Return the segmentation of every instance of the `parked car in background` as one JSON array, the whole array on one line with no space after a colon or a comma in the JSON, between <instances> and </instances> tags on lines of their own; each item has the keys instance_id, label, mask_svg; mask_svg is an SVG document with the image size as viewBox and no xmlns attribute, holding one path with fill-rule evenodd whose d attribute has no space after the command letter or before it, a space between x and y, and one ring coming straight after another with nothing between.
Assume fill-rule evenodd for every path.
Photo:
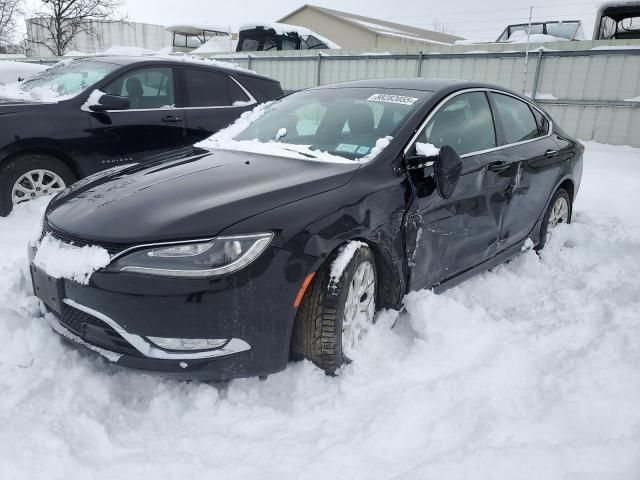
<instances>
[{"instance_id":1,"label":"parked car in background","mask_svg":"<svg viewBox=\"0 0 640 480\"><path fill-rule=\"evenodd\" d=\"M620 2L611 2L603 4L599 9L596 18L593 37L593 40L605 40L614 39L618 40L631 39L640 39L640 1L622 1Z\"/></svg>"},{"instance_id":2,"label":"parked car in background","mask_svg":"<svg viewBox=\"0 0 640 480\"><path fill-rule=\"evenodd\" d=\"M245 111L260 103L279 98L283 93L278 81L244 70L229 68L207 61L198 62L149 57L91 57L59 64L16 86L0 89L0 215L7 215L15 204L54 192L61 191L76 180L101 170L118 165L143 161L150 156L192 145L231 123Z\"/></svg>"},{"instance_id":3,"label":"parked car in background","mask_svg":"<svg viewBox=\"0 0 640 480\"><path fill-rule=\"evenodd\" d=\"M558 223L569 223L582 173L583 145L563 132L547 113L529 99L501 87L470 82L413 78L357 81L320 87L292 94L243 120L232 139L223 132L209 142L211 148L103 175L78 184L53 200L45 215L42 245L33 247L31 271L36 294L53 314L48 317L57 332L119 365L186 378L223 379L267 374L284 369L290 358L308 358L331 375L352 358L360 340L373 321L375 308L398 308L406 292L428 288L445 289L504 261L528 247L542 248ZM47 262L62 247L69 255L85 246L101 246L100 263L84 285L46 269Z\"/></svg>"},{"instance_id":4,"label":"parked car in background","mask_svg":"<svg viewBox=\"0 0 640 480\"><path fill-rule=\"evenodd\" d=\"M248 24L241 27L239 34L237 48L238 52L266 51L275 50L305 50L338 49L341 47L328 39L304 27L277 23L271 24Z\"/></svg>"}]
</instances>

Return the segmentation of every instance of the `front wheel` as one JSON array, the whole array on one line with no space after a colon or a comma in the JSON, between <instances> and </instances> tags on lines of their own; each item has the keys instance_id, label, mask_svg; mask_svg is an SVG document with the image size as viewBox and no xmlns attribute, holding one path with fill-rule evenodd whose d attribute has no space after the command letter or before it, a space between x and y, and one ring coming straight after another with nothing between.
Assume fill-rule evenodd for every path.
<instances>
[{"instance_id":1,"label":"front wheel","mask_svg":"<svg viewBox=\"0 0 640 480\"><path fill-rule=\"evenodd\" d=\"M362 337L373 323L377 290L377 278L373 253L366 245L353 243L345 246L318 270L300 305L294 326L292 341L292 352L295 357L308 359L329 374L334 374L341 365L350 362ZM338 277L334 276L339 265L345 261L351 251L353 254Z\"/></svg>"},{"instance_id":2,"label":"front wheel","mask_svg":"<svg viewBox=\"0 0 640 480\"><path fill-rule=\"evenodd\" d=\"M25 154L17 157L8 162L0 171L0 216L7 216L15 205L47 195L58 193L74 182L75 178L72 172L65 164L54 158L39 154Z\"/></svg>"},{"instance_id":3,"label":"front wheel","mask_svg":"<svg viewBox=\"0 0 640 480\"><path fill-rule=\"evenodd\" d=\"M540 241L536 250L541 250L549 240L554 230L558 225L563 223L568 224L571 222L572 205L569 194L565 189L560 188L555 193L544 216L540 232Z\"/></svg>"}]
</instances>

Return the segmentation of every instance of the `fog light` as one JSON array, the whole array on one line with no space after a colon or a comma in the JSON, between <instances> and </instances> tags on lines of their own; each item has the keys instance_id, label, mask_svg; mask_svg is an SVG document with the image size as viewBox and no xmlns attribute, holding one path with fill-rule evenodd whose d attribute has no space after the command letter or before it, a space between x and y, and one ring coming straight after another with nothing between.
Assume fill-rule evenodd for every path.
<instances>
[{"instance_id":1,"label":"fog light","mask_svg":"<svg viewBox=\"0 0 640 480\"><path fill-rule=\"evenodd\" d=\"M147 337L151 342L160 347L167 350L190 351L199 350L210 350L220 348L228 343L230 339L189 339L177 338L155 337Z\"/></svg>"}]
</instances>

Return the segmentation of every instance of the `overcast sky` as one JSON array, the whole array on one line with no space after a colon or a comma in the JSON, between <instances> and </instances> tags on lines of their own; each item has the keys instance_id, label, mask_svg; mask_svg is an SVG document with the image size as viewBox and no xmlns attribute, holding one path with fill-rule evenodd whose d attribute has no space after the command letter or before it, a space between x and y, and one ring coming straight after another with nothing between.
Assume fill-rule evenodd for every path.
<instances>
[{"instance_id":1,"label":"overcast sky","mask_svg":"<svg viewBox=\"0 0 640 480\"><path fill-rule=\"evenodd\" d=\"M465 38L494 40L508 23L523 23L528 20L529 6L533 6L534 20L582 19L586 37L591 37L598 2L568 0L564 3L547 0L514 1L510 0L451 0L447 2L439 2L419 0L313 0L316 5L424 28L432 28L434 20L444 24L454 33ZM125 0L125 10L131 20L164 25L186 22L227 26L236 29L240 23L255 21L273 22L302 5L302 0L232 0L228 1L212 0Z\"/></svg>"}]
</instances>

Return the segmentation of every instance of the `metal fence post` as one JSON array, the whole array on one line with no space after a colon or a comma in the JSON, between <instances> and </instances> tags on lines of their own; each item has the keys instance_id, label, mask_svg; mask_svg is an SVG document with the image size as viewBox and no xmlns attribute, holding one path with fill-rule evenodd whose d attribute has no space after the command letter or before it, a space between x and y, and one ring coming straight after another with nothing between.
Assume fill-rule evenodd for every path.
<instances>
[{"instance_id":1,"label":"metal fence post","mask_svg":"<svg viewBox=\"0 0 640 480\"><path fill-rule=\"evenodd\" d=\"M321 85L321 68L322 54L320 53L318 54L317 65L317 72L316 85L319 86Z\"/></svg>"},{"instance_id":2,"label":"metal fence post","mask_svg":"<svg viewBox=\"0 0 640 480\"><path fill-rule=\"evenodd\" d=\"M423 57L423 53L422 49L419 53L418 57L418 61L416 75L417 77L421 77L422 69Z\"/></svg>"},{"instance_id":3,"label":"metal fence post","mask_svg":"<svg viewBox=\"0 0 640 480\"><path fill-rule=\"evenodd\" d=\"M542 65L543 57L543 49L539 47L535 71L534 75L534 79L532 88L532 92L531 99L535 100L537 92L540 74Z\"/></svg>"}]
</instances>

